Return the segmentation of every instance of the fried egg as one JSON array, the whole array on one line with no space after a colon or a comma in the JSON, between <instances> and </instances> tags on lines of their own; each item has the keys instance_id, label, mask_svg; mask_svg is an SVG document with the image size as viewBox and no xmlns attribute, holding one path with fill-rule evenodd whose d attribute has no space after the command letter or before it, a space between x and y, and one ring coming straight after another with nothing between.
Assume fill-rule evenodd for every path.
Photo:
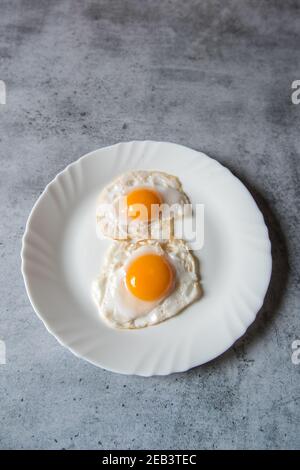
<instances>
[{"instance_id":1,"label":"fried egg","mask_svg":"<svg viewBox=\"0 0 300 470\"><path fill-rule=\"evenodd\" d=\"M163 244L151 240L145 240L134 243L129 241L119 242L115 241L109 249L99 277L94 282L92 288L93 297L98 307L101 317L111 326L121 328L141 328L159 323L177 314L189 304L201 297L201 290L199 277L194 257L185 242L181 240L169 241Z\"/></svg>"},{"instance_id":2,"label":"fried egg","mask_svg":"<svg viewBox=\"0 0 300 470\"><path fill-rule=\"evenodd\" d=\"M177 177L158 171L140 171L129 172L120 176L114 181L104 188L99 197L97 206L96 223L97 234L100 238L105 237L121 240L131 239L136 240L151 239L169 239L172 235L172 226L170 222L183 216L186 210L189 199L183 191L181 183Z\"/></svg>"}]
</instances>

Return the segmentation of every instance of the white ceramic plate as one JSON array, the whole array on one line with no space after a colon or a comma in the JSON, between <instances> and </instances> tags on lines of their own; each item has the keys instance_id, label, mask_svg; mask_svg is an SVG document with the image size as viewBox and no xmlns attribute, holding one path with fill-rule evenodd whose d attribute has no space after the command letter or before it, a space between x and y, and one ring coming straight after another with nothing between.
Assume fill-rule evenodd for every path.
<instances>
[{"instance_id":1,"label":"white ceramic plate","mask_svg":"<svg viewBox=\"0 0 300 470\"><path fill-rule=\"evenodd\" d=\"M268 232L261 213L249 192L233 174L217 162L204 154L175 144L149 141L142 142L134 141L96 150L70 165L47 186L35 205L28 220L23 240L22 255L22 270L28 294L34 309L47 328L60 342L78 356L96 365L115 372L148 376L183 371L211 360L225 351L241 336L253 321L263 302L271 274L271 252ZM133 169L153 169L165 171L178 176L193 204L205 203L205 246L196 254L200 262L204 298L185 309L181 314L158 325L138 330L114 330L104 324L91 297L91 284L99 272L103 257L110 242L96 239L95 222L96 199L103 187L119 174Z\"/></svg>"}]
</instances>

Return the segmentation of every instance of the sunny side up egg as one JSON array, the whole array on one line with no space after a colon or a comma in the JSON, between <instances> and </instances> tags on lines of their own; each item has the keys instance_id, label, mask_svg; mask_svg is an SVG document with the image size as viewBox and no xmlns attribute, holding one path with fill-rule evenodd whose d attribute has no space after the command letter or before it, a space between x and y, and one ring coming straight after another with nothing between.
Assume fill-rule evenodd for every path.
<instances>
[{"instance_id":1,"label":"sunny side up egg","mask_svg":"<svg viewBox=\"0 0 300 470\"><path fill-rule=\"evenodd\" d=\"M141 328L159 323L175 315L192 302L200 298L202 293L196 264L193 256L185 242L180 240L175 240L162 244L155 241L146 240L134 243L130 242L114 242L107 254L100 276L93 284L93 296L102 318L111 326L121 328Z\"/></svg>"},{"instance_id":2,"label":"sunny side up egg","mask_svg":"<svg viewBox=\"0 0 300 470\"><path fill-rule=\"evenodd\" d=\"M162 238L171 238L171 225L169 221L182 217L189 201L188 197L183 191L182 186L178 178L163 172L153 171L144 171L140 170L127 173L120 176L104 188L100 195L97 204L96 227L98 238L106 237L121 240L140 240L152 238L159 239L162 232L168 235ZM159 213L158 207L164 207L173 210ZM138 210L141 205L143 210Z\"/></svg>"}]
</instances>

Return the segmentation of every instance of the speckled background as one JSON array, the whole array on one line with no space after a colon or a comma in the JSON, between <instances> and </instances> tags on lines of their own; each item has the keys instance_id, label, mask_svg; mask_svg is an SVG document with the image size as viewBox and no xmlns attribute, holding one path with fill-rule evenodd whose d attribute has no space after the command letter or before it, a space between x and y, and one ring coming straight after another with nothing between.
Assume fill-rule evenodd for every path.
<instances>
[{"instance_id":1,"label":"speckled background","mask_svg":"<svg viewBox=\"0 0 300 470\"><path fill-rule=\"evenodd\" d=\"M7 365L0 365L0 448L68 449L135 448L157 449L232 448L300 448L300 367L291 362L292 341L300 338L300 301L299 297L300 263L299 224L300 194L299 190L300 106L291 104L291 82L300 78L299 27L300 1L116 0L86 1L74 0L2 0L0 4L0 77L7 84L7 105L0 105L0 196L1 200L0 249L0 338L7 343ZM182 374L149 378L128 377L103 371L78 359L58 344L35 315L26 295L20 270L20 246L25 224L32 206L46 184L69 163L91 150L123 140L147 139L172 141L202 150L230 168L253 193L266 218L273 243L274 271L266 302L257 320L242 340L216 361Z\"/></svg>"}]
</instances>

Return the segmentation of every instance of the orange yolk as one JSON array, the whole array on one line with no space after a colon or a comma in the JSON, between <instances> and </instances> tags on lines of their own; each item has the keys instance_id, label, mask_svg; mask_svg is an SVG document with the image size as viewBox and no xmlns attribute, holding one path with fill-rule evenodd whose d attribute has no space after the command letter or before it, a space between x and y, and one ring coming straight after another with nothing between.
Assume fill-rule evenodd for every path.
<instances>
[{"instance_id":1,"label":"orange yolk","mask_svg":"<svg viewBox=\"0 0 300 470\"><path fill-rule=\"evenodd\" d=\"M152 217L151 216L151 209L152 205L158 205L162 204L162 197L158 192L153 189L149 188L138 188L131 191L126 197L126 204L128 212L128 216L134 219L138 218L142 221L150 221ZM140 211L138 205L143 205L143 206Z\"/></svg>"},{"instance_id":2,"label":"orange yolk","mask_svg":"<svg viewBox=\"0 0 300 470\"><path fill-rule=\"evenodd\" d=\"M159 300L168 293L172 286L174 277L172 267L165 257L155 254L147 254L139 256L129 266L126 273L126 285L129 291L136 297L145 301L152 301Z\"/></svg>"}]
</instances>

